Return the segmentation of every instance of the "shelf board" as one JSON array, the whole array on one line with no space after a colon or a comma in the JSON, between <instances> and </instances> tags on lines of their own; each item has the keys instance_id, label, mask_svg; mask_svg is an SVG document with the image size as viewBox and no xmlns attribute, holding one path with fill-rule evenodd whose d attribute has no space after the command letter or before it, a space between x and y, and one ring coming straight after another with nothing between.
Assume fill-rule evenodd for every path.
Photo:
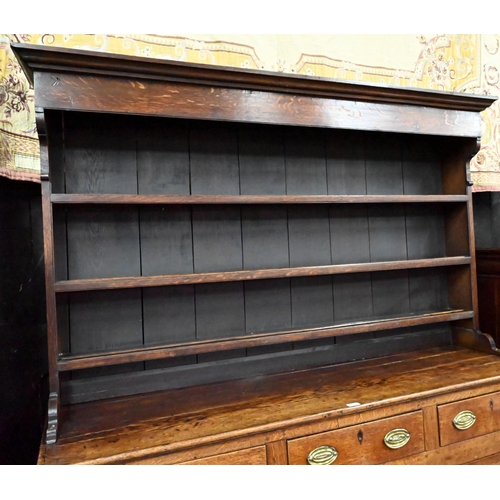
<instances>
[{"instance_id":1,"label":"shelf board","mask_svg":"<svg viewBox=\"0 0 500 500\"><path fill-rule=\"evenodd\" d=\"M384 318L372 319L332 325L318 328L257 334L229 339L214 340L155 347L146 347L102 353L96 353L85 355L61 355L57 363L57 371L65 371L83 369L125 363L129 363L227 350L306 340L335 336L339 336L417 326L421 325L454 321L472 318L474 315L474 311L458 310L443 311Z\"/></svg>"},{"instance_id":2,"label":"shelf board","mask_svg":"<svg viewBox=\"0 0 500 500\"><path fill-rule=\"evenodd\" d=\"M471 258L465 256L426 259L408 260L368 263L317 266L271 269L233 271L190 274L178 274L154 276L102 278L56 281L53 286L56 293L84 291L151 287L175 285L187 285L207 283L229 282L255 280L314 276L384 271L467 265L471 264Z\"/></svg>"},{"instance_id":3,"label":"shelf board","mask_svg":"<svg viewBox=\"0 0 500 500\"><path fill-rule=\"evenodd\" d=\"M342 204L371 203L432 203L465 202L469 199L467 195L281 195L170 195L106 194L51 194L51 202L57 204L183 204L301 204L329 204L338 203Z\"/></svg>"}]
</instances>

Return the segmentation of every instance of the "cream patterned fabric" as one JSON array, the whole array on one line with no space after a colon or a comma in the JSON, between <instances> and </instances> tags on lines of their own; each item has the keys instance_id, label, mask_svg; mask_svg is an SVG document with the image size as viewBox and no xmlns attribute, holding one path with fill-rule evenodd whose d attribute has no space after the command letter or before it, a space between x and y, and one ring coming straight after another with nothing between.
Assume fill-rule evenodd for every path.
<instances>
[{"instance_id":1,"label":"cream patterned fabric","mask_svg":"<svg viewBox=\"0 0 500 500\"><path fill-rule=\"evenodd\" d=\"M151 35L117 34L95 35L45 34L0 35L0 174L13 178L39 180L39 158L33 106L33 95L9 47L9 41L23 42L139 56L307 75L420 88L493 95L500 95L500 35L223 35ZM500 190L500 104L496 103L483 114L483 134L481 150L471 163L475 191Z\"/></svg>"}]
</instances>

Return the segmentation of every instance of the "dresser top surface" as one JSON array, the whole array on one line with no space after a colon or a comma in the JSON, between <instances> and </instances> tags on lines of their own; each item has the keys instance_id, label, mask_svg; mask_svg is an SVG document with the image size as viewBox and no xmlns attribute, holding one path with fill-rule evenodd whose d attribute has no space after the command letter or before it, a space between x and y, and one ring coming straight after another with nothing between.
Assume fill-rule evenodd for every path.
<instances>
[{"instance_id":1,"label":"dresser top surface","mask_svg":"<svg viewBox=\"0 0 500 500\"><path fill-rule=\"evenodd\" d=\"M118 456L131 450L139 456L149 449L156 447L166 451L174 451L195 442L209 443L223 436L227 439L322 421L329 416L333 418L428 398L440 398L447 402L464 397L463 391L470 391L482 387L485 391L492 390L500 383L500 357L460 348L444 347L389 356L382 358L309 370L195 387L70 406L66 408L58 444L45 447L46 463L73 463L97 460L104 456ZM137 442L144 446L144 450L138 449Z\"/></svg>"}]
</instances>

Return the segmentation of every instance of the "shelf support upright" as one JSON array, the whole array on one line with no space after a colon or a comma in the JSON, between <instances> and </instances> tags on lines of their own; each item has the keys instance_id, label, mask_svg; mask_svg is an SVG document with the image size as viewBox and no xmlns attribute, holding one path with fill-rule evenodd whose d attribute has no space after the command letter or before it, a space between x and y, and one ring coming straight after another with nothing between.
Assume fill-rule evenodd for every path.
<instances>
[{"instance_id":1,"label":"shelf support upright","mask_svg":"<svg viewBox=\"0 0 500 500\"><path fill-rule=\"evenodd\" d=\"M57 440L59 408L60 404L60 388L59 373L57 369L57 362L59 346L57 326L56 298L54 289L55 277L53 222L52 204L50 200L51 188L49 177L49 151L44 108L35 107L36 121L40 144L42 203L42 213L44 240L45 277L47 311L48 351L49 383L48 417L46 433L46 444L53 444Z\"/></svg>"}]
</instances>

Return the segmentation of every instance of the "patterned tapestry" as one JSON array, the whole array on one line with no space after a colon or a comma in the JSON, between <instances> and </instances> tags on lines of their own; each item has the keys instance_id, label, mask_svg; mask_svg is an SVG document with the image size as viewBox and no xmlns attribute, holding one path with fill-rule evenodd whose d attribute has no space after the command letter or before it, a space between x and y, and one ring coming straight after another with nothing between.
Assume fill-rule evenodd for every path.
<instances>
[{"instance_id":1,"label":"patterned tapestry","mask_svg":"<svg viewBox=\"0 0 500 500\"><path fill-rule=\"evenodd\" d=\"M500 35L224 35L148 35L116 34L96 35L46 34L0 34L0 174L15 179L39 181L39 153L34 114L33 92L10 48L10 42L22 42L207 64L219 65L401 86L500 96ZM500 190L500 106L498 102L482 113L483 133L481 149L471 163L475 191Z\"/></svg>"}]
</instances>

